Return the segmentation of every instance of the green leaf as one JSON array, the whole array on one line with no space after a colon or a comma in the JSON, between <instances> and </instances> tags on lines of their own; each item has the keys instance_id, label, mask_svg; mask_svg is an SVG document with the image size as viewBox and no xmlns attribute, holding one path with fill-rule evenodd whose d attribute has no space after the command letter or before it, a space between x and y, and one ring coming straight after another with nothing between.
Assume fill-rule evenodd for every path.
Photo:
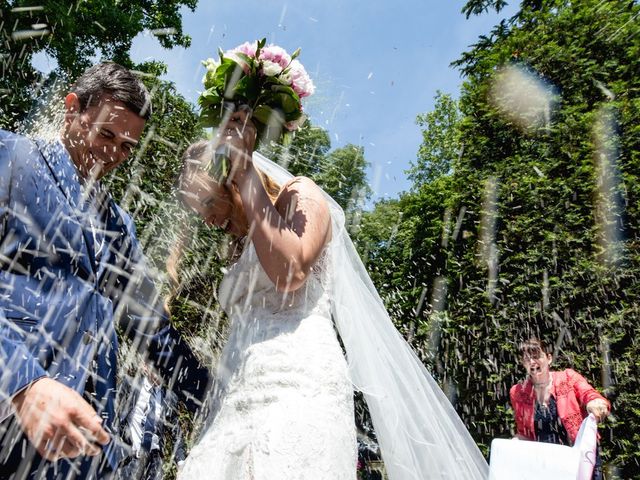
<instances>
[{"instance_id":1,"label":"green leaf","mask_svg":"<svg viewBox=\"0 0 640 480\"><path fill-rule=\"evenodd\" d=\"M222 104L217 105L211 105L201 110L199 118L199 123L204 127L218 127L223 117L223 111Z\"/></svg>"},{"instance_id":2,"label":"green leaf","mask_svg":"<svg viewBox=\"0 0 640 480\"><path fill-rule=\"evenodd\" d=\"M285 129L282 135L282 146L287 147L291 145L293 140L294 136L293 132L286 130Z\"/></svg>"},{"instance_id":3,"label":"green leaf","mask_svg":"<svg viewBox=\"0 0 640 480\"><path fill-rule=\"evenodd\" d=\"M235 89L236 95L241 96L249 104L253 103L258 96L260 91L259 80L256 76L245 76L240 79L236 85Z\"/></svg>"},{"instance_id":4,"label":"green leaf","mask_svg":"<svg viewBox=\"0 0 640 480\"><path fill-rule=\"evenodd\" d=\"M277 95L279 102L281 108L286 115L295 113L300 112L300 103L296 95L295 97L287 93L281 93Z\"/></svg>"},{"instance_id":5,"label":"green leaf","mask_svg":"<svg viewBox=\"0 0 640 480\"><path fill-rule=\"evenodd\" d=\"M271 91L279 93L285 93L291 96L296 99L299 103L299 97L291 87L287 85L284 85L278 82L278 83L272 85L271 87Z\"/></svg>"},{"instance_id":6,"label":"green leaf","mask_svg":"<svg viewBox=\"0 0 640 480\"><path fill-rule=\"evenodd\" d=\"M252 118L256 120L264 125L267 125L272 117L277 114L275 113L274 109L269 106L265 105L259 105L253 112Z\"/></svg>"},{"instance_id":7,"label":"green leaf","mask_svg":"<svg viewBox=\"0 0 640 480\"><path fill-rule=\"evenodd\" d=\"M303 112L301 110L297 110L297 111L289 113L285 113L285 119L286 123L291 122L297 120L303 116Z\"/></svg>"},{"instance_id":8,"label":"green leaf","mask_svg":"<svg viewBox=\"0 0 640 480\"><path fill-rule=\"evenodd\" d=\"M222 98L214 88L209 88L202 93L198 99L198 103L202 108L207 107L213 104L218 104L222 102Z\"/></svg>"},{"instance_id":9,"label":"green leaf","mask_svg":"<svg viewBox=\"0 0 640 480\"><path fill-rule=\"evenodd\" d=\"M216 71L215 76L213 80L214 86L218 91L219 93L223 94L227 86L228 80L239 67L237 63L230 59L224 58L221 64Z\"/></svg>"},{"instance_id":10,"label":"green leaf","mask_svg":"<svg viewBox=\"0 0 640 480\"><path fill-rule=\"evenodd\" d=\"M253 66L254 60L253 58L241 52L236 52L236 55L247 63L250 67L250 68Z\"/></svg>"},{"instance_id":11,"label":"green leaf","mask_svg":"<svg viewBox=\"0 0 640 480\"><path fill-rule=\"evenodd\" d=\"M231 100L235 97L237 84L245 75L242 67L232 60L228 60L228 63L224 63L226 68L223 73L223 77L224 83L219 87L222 91L223 96L227 99Z\"/></svg>"},{"instance_id":12,"label":"green leaf","mask_svg":"<svg viewBox=\"0 0 640 480\"><path fill-rule=\"evenodd\" d=\"M256 53L255 55L256 59L260 57L260 53L266 44L266 38L263 38L257 42L257 46Z\"/></svg>"}]
</instances>

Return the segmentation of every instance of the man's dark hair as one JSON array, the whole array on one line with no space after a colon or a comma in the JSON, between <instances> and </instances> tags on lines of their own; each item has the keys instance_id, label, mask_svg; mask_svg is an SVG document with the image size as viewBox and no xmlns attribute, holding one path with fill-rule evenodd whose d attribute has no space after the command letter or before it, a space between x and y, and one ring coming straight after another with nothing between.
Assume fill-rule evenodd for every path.
<instances>
[{"instance_id":1,"label":"man's dark hair","mask_svg":"<svg viewBox=\"0 0 640 480\"><path fill-rule=\"evenodd\" d=\"M133 112L147 121L151 115L151 97L147 89L139 78L126 68L114 62L104 62L89 68L78 78L72 86L70 92L77 94L82 112L89 106L97 104L102 96L107 94L114 99L122 102Z\"/></svg>"}]
</instances>

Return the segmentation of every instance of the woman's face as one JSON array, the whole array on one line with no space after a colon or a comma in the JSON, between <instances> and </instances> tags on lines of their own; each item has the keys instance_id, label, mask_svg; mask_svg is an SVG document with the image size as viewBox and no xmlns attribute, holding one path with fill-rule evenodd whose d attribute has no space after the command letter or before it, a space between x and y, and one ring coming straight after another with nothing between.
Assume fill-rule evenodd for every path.
<instances>
[{"instance_id":1,"label":"woman's face","mask_svg":"<svg viewBox=\"0 0 640 480\"><path fill-rule=\"evenodd\" d=\"M525 353L521 359L523 365L533 382L538 383L546 381L550 370L550 366L552 358L551 354L544 353L541 349L537 353L533 352Z\"/></svg>"},{"instance_id":2,"label":"woman's face","mask_svg":"<svg viewBox=\"0 0 640 480\"><path fill-rule=\"evenodd\" d=\"M215 181L201 170L187 175L183 183L181 191L181 199L186 206L200 216L207 225L216 226L227 232L239 237L246 235L248 228L246 218L242 212L240 196L236 190L225 186Z\"/></svg>"}]
</instances>

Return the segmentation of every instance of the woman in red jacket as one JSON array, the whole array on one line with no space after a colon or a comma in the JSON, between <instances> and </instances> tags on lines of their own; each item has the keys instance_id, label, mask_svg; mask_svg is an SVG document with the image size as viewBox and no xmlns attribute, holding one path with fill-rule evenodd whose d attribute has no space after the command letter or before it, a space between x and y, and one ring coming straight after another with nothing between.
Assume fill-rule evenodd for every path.
<instances>
[{"instance_id":1,"label":"woman in red jacket","mask_svg":"<svg viewBox=\"0 0 640 480\"><path fill-rule=\"evenodd\" d=\"M572 369L561 371L550 371L552 356L548 348L538 338L531 338L520 345L521 362L528 375L524 381L512 386L510 393L511 403L516 416L517 438L558 444L573 445L583 419L591 412L598 422L603 421L610 412L610 403L588 383L586 379ZM597 452L593 480L602 479L601 463L599 452Z\"/></svg>"}]
</instances>

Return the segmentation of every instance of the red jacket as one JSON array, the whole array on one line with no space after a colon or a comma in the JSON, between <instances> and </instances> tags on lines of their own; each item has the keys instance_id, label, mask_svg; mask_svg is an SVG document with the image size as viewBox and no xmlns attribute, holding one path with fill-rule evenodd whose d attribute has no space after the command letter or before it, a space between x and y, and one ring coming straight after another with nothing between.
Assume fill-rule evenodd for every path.
<instances>
[{"instance_id":1,"label":"red jacket","mask_svg":"<svg viewBox=\"0 0 640 480\"><path fill-rule=\"evenodd\" d=\"M550 372L552 377L551 394L556 399L558 415L567 432L570 441L573 445L583 419L587 416L586 404L595 399L604 399L611 409L610 403L588 383L586 379L572 369L567 369L561 372ZM536 440L534 422L535 394L532 382L528 379L515 385L510 390L511 404L515 414L517 433L531 440Z\"/></svg>"}]
</instances>

